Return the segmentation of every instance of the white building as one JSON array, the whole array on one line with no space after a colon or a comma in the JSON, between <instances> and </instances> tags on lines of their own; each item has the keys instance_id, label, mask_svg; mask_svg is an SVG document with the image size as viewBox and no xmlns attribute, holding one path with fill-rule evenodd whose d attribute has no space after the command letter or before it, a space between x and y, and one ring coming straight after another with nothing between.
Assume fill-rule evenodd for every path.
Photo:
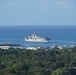
<instances>
[{"instance_id":1,"label":"white building","mask_svg":"<svg viewBox=\"0 0 76 75\"><path fill-rule=\"evenodd\" d=\"M3 50L8 49L11 47L9 46L0 46L0 49L5 49Z\"/></svg>"},{"instance_id":2,"label":"white building","mask_svg":"<svg viewBox=\"0 0 76 75\"><path fill-rule=\"evenodd\" d=\"M58 46L59 49L64 49L68 47L65 45L63 46Z\"/></svg>"},{"instance_id":3,"label":"white building","mask_svg":"<svg viewBox=\"0 0 76 75\"><path fill-rule=\"evenodd\" d=\"M64 49L66 47L60 46L57 47L60 49Z\"/></svg>"},{"instance_id":4,"label":"white building","mask_svg":"<svg viewBox=\"0 0 76 75\"><path fill-rule=\"evenodd\" d=\"M70 48L76 48L76 46L75 45L71 45Z\"/></svg>"},{"instance_id":5,"label":"white building","mask_svg":"<svg viewBox=\"0 0 76 75\"><path fill-rule=\"evenodd\" d=\"M51 49L58 48L56 47L58 46L55 45L51 46Z\"/></svg>"},{"instance_id":6,"label":"white building","mask_svg":"<svg viewBox=\"0 0 76 75\"><path fill-rule=\"evenodd\" d=\"M39 47L28 47L25 49L30 50L37 50L41 48Z\"/></svg>"}]
</instances>

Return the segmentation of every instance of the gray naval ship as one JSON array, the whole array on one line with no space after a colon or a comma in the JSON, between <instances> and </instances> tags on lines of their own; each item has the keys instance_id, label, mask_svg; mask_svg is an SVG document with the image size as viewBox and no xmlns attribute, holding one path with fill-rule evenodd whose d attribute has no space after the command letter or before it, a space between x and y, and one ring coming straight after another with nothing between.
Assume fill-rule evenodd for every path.
<instances>
[{"instance_id":1,"label":"gray naval ship","mask_svg":"<svg viewBox=\"0 0 76 75\"><path fill-rule=\"evenodd\" d=\"M32 36L29 36L25 37L25 41L30 42L49 42L50 38L46 37L41 37L37 35L39 34L32 34Z\"/></svg>"}]
</instances>

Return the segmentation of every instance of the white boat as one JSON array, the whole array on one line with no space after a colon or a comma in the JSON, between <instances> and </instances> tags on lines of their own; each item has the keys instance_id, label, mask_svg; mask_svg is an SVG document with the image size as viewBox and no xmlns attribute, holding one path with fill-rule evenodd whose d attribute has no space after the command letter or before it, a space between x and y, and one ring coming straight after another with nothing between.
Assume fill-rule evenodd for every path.
<instances>
[{"instance_id":1,"label":"white boat","mask_svg":"<svg viewBox=\"0 0 76 75\"><path fill-rule=\"evenodd\" d=\"M47 42L51 39L50 38L46 37L41 37L36 34L31 35L33 36L29 36L25 37L25 41L30 42Z\"/></svg>"}]
</instances>

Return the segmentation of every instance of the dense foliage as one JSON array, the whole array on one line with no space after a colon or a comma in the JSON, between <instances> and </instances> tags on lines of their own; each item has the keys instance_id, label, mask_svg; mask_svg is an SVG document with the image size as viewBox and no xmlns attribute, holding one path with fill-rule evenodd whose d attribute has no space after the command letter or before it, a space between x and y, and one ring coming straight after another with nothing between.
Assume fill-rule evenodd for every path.
<instances>
[{"instance_id":1,"label":"dense foliage","mask_svg":"<svg viewBox=\"0 0 76 75\"><path fill-rule=\"evenodd\" d=\"M33 51L24 49L17 49L11 48L7 50L4 50L0 49L0 75L76 75L76 48L68 49L70 48L66 49L59 50L53 49L48 49L48 51L42 50Z\"/></svg>"}]
</instances>

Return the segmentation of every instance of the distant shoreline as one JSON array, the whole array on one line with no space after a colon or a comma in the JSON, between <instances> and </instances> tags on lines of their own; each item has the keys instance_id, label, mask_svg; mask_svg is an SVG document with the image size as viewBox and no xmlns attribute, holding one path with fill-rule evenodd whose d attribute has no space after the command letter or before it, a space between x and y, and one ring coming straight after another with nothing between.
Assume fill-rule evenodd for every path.
<instances>
[{"instance_id":1,"label":"distant shoreline","mask_svg":"<svg viewBox=\"0 0 76 75\"><path fill-rule=\"evenodd\" d=\"M21 46L21 44L0 44L0 46Z\"/></svg>"}]
</instances>

